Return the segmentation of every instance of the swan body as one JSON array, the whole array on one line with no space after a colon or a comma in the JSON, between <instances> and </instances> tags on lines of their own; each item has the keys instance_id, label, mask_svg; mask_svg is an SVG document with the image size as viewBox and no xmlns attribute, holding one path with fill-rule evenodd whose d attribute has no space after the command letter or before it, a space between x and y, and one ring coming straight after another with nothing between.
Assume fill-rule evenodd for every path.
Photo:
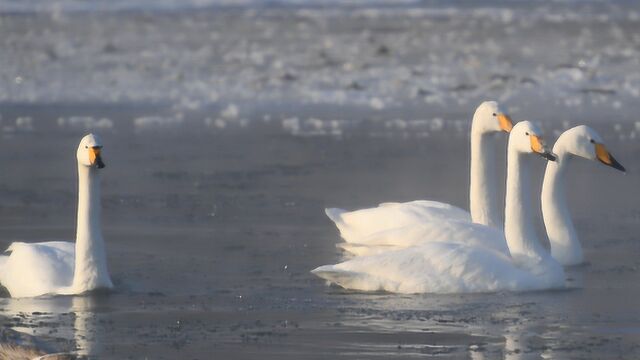
<instances>
[{"instance_id":1,"label":"swan body","mask_svg":"<svg viewBox=\"0 0 640 360\"><path fill-rule=\"evenodd\" d=\"M418 200L404 203L382 203L378 207L349 211L335 208L325 209L327 216L333 221L340 232L342 238L347 242L367 244L370 236L380 232L408 226L414 224L419 224L448 219L452 219L470 222L469 213L455 206L435 201Z\"/></svg>"},{"instance_id":2,"label":"swan body","mask_svg":"<svg viewBox=\"0 0 640 360\"><path fill-rule=\"evenodd\" d=\"M495 139L494 134L501 131L510 132L513 125L510 118L501 110L495 101L485 101L477 108L473 116L471 132L471 165L470 188L470 213L457 207L442 202L421 200L402 203L387 203L381 204L377 207L352 211L334 208L325 209L326 214L338 227L343 238L346 242L365 243L368 236L376 232L404 226L411 224L447 219L471 221L482 224L502 228L498 203L497 190L498 182L496 178Z\"/></svg>"},{"instance_id":3,"label":"swan body","mask_svg":"<svg viewBox=\"0 0 640 360\"><path fill-rule=\"evenodd\" d=\"M404 249L382 252L376 255L357 257L339 264L322 266L312 270L314 274L344 288L367 291L381 290L400 293L453 293L538 290L564 287L565 274L562 268L541 245L533 228L533 219L528 182L530 177L527 154L535 152L553 160L553 155L546 149L539 135L539 129L528 121L515 124L509 138L508 153L505 236L509 252L504 252L500 244L502 240L500 232L490 226L476 224L468 232L478 241L465 241L463 237L446 239ZM491 245L480 242L492 237Z\"/></svg>"},{"instance_id":4,"label":"swan body","mask_svg":"<svg viewBox=\"0 0 640 360\"><path fill-rule=\"evenodd\" d=\"M77 151L79 187L76 239L75 243L58 241L35 243L13 242L6 251L10 255L0 256L0 283L7 288L12 297L33 297L48 294L77 294L96 289L113 287L107 268L106 256L100 223L100 184L99 169L104 167L101 156L102 143L97 136L90 134L82 139Z\"/></svg>"},{"instance_id":5,"label":"swan body","mask_svg":"<svg viewBox=\"0 0 640 360\"><path fill-rule=\"evenodd\" d=\"M463 244L439 242L431 242L424 245L392 251L387 251L376 255L356 257L350 260L334 265L321 266L311 271L316 275L343 288L364 291L383 291L408 294L417 293L466 293L540 290L561 287L564 283L564 274L560 266L547 258L530 259L524 258L522 263L517 263L508 254L480 246L472 246Z\"/></svg>"},{"instance_id":6,"label":"swan body","mask_svg":"<svg viewBox=\"0 0 640 360\"><path fill-rule=\"evenodd\" d=\"M416 223L401 227L380 231L370 235L363 240L363 244L355 243L342 243L337 246L355 256L371 255L404 248L423 245L434 242L443 242L474 246L482 246L505 254L509 253L503 230L463 220L442 219L444 220Z\"/></svg>"},{"instance_id":7,"label":"swan body","mask_svg":"<svg viewBox=\"0 0 640 360\"><path fill-rule=\"evenodd\" d=\"M541 203L544 222L548 237L552 256L563 265L567 266L581 264L584 260L583 251L574 226L567 203L565 191L565 184L566 172L572 159L578 157L599 161L604 164L624 172L624 168L607 150L600 135L594 130L587 126L581 124L562 133L554 145L553 151L557 156L557 162L549 162L546 167L541 196Z\"/></svg>"}]
</instances>

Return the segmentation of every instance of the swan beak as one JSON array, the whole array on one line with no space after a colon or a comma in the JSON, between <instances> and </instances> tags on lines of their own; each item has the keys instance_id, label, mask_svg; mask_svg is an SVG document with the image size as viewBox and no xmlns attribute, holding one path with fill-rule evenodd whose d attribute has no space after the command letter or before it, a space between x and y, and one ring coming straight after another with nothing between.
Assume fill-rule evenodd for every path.
<instances>
[{"instance_id":1,"label":"swan beak","mask_svg":"<svg viewBox=\"0 0 640 360\"><path fill-rule=\"evenodd\" d=\"M609 152L603 144L597 143L595 145L597 159L604 164L612 167L623 172L626 172L626 170Z\"/></svg>"},{"instance_id":2,"label":"swan beak","mask_svg":"<svg viewBox=\"0 0 640 360\"><path fill-rule=\"evenodd\" d=\"M501 130L502 130L508 133L512 130L513 126L513 122L509 116L503 113L501 113L497 115L497 116Z\"/></svg>"},{"instance_id":3,"label":"swan beak","mask_svg":"<svg viewBox=\"0 0 640 360\"><path fill-rule=\"evenodd\" d=\"M535 135L530 135L531 147L533 151L546 159L550 161L556 161L556 156L551 152L547 149L542 138Z\"/></svg>"},{"instance_id":4,"label":"swan beak","mask_svg":"<svg viewBox=\"0 0 640 360\"><path fill-rule=\"evenodd\" d=\"M97 168L101 169L105 167L105 165L102 160L101 155L101 147L99 146L94 146L96 147L91 147L89 150L89 156L91 165L95 165L98 167Z\"/></svg>"}]
</instances>

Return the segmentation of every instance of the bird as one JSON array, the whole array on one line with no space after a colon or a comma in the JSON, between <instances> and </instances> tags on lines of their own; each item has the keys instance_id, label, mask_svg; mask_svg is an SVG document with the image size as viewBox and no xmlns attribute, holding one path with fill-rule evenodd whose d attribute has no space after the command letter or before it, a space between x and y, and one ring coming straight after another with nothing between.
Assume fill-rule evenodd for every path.
<instances>
[{"instance_id":1,"label":"bird","mask_svg":"<svg viewBox=\"0 0 640 360\"><path fill-rule=\"evenodd\" d=\"M580 125L564 131L554 144L552 152L557 156L557 161L547 163L541 194L542 213L547 236L550 244L551 255L564 266L580 265L584 260L582 248L572 221L565 192L565 178L572 159L578 157L599 162L625 173L625 169L608 150L601 136L589 126ZM497 228L494 232L484 231L472 234L480 225L457 220L442 220L438 221L426 221L380 232L369 235L362 244L349 243L339 246L356 256L374 254L422 244L427 242L446 241L454 241L472 244L483 244L488 247L507 253L508 249L503 231Z\"/></svg>"},{"instance_id":2,"label":"bird","mask_svg":"<svg viewBox=\"0 0 640 360\"><path fill-rule=\"evenodd\" d=\"M557 157L557 161L548 163L546 168L542 187L541 198L542 213L545 227L549 241L551 254L557 261L566 266L578 265L584 262L583 250L572 221L565 192L566 173L573 158L580 157L590 160L598 161L603 164L623 172L627 171L613 156L607 149L601 136L593 129L585 125L580 125L564 131L556 141L552 150Z\"/></svg>"},{"instance_id":3,"label":"bird","mask_svg":"<svg viewBox=\"0 0 640 360\"><path fill-rule=\"evenodd\" d=\"M507 177L505 215L505 231L508 253L485 246L482 242L470 243L463 241L438 241L368 256L359 256L335 265L325 265L312 270L313 274L347 289L366 291L386 291L396 293L456 293L535 290L562 288L565 282L565 274L562 267L539 242L533 223L533 210L529 185L531 177L528 154L536 153L551 161L556 159L545 145L538 127L528 121L521 121L514 126L509 136L507 158ZM500 237L493 226L478 225L469 235L483 237L494 235Z\"/></svg>"},{"instance_id":4,"label":"bird","mask_svg":"<svg viewBox=\"0 0 640 360\"><path fill-rule=\"evenodd\" d=\"M447 219L460 220L501 228L502 224L497 188L499 182L497 178L495 134L501 132L510 132L514 123L495 101L485 101L478 106L473 117L471 129L470 196L470 212L449 204L436 201L420 200L401 203L394 202L381 204L377 207L350 211L337 208L325 208L325 213L335 224L339 229L341 237L348 243L366 244L366 240L369 235L383 231L418 223Z\"/></svg>"},{"instance_id":5,"label":"bird","mask_svg":"<svg viewBox=\"0 0 640 360\"><path fill-rule=\"evenodd\" d=\"M54 241L35 243L13 242L6 251L7 255L0 256L0 282L9 292L12 297L35 297L45 295L73 295L99 289L113 289L113 284L108 271L104 240L102 234L100 217L101 213L100 177L105 165L102 158L103 143L98 135L88 134L82 138L76 152L78 176L78 202L76 236L75 242Z\"/></svg>"}]
</instances>

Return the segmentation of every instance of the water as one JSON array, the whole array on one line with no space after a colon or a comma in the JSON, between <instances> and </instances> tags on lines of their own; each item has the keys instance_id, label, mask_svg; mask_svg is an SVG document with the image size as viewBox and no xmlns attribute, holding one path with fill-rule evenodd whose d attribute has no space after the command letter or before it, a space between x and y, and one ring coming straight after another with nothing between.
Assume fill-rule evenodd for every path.
<instances>
[{"instance_id":1,"label":"water","mask_svg":"<svg viewBox=\"0 0 640 360\"><path fill-rule=\"evenodd\" d=\"M640 295L637 191L640 148L637 112L639 38L635 35L640 21L635 3L556 3L537 6L500 2L486 5L425 3L377 6L245 6L173 11L7 11L1 16L0 89L0 248L13 241L72 240L75 221L75 149L81 136L91 130L104 138L103 223L115 293L33 299L0 299L0 322L48 351L68 351L95 358L237 358L296 359L421 357L429 355L462 359L633 358L640 354L640 311L635 300ZM550 142L566 127L587 122L600 132L617 159L630 171L625 175L593 162L576 161L570 175L569 201L589 264L569 270L568 290L514 294L422 295L364 294L328 287L308 270L341 260L338 232L322 211L327 206L358 208L392 200L437 199L467 208L469 119L478 101L489 97L501 100L515 119L528 118L541 124ZM539 160L534 172L541 177L544 163Z\"/></svg>"}]
</instances>

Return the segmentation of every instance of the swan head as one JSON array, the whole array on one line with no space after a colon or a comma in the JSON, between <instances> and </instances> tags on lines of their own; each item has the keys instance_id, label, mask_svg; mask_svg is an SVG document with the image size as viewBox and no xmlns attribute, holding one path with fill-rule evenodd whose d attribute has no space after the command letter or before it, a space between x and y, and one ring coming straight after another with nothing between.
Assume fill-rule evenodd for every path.
<instances>
[{"instance_id":1,"label":"swan head","mask_svg":"<svg viewBox=\"0 0 640 360\"><path fill-rule=\"evenodd\" d=\"M474 130L478 130L483 133L494 133L503 131L509 133L513 127L513 122L509 116L502 110L496 101L485 101L479 105L474 114L473 123Z\"/></svg>"},{"instance_id":2,"label":"swan head","mask_svg":"<svg viewBox=\"0 0 640 360\"><path fill-rule=\"evenodd\" d=\"M561 134L557 141L559 151L562 151L591 160L598 161L615 169L625 172L625 168L615 159L607 149L600 135L593 129L585 125L580 125L567 130Z\"/></svg>"},{"instance_id":3,"label":"swan head","mask_svg":"<svg viewBox=\"0 0 640 360\"><path fill-rule=\"evenodd\" d=\"M521 121L514 126L510 134L508 147L510 151L514 151L525 154L534 153L539 155L551 161L555 161L556 157L549 149L546 145L543 139L541 129L529 121Z\"/></svg>"},{"instance_id":4,"label":"swan head","mask_svg":"<svg viewBox=\"0 0 640 360\"><path fill-rule=\"evenodd\" d=\"M77 158L78 164L87 167L92 168L96 168L100 169L106 167L102 160L101 153L103 145L101 140L99 136L92 134L88 134L82 138L77 150Z\"/></svg>"}]
</instances>

